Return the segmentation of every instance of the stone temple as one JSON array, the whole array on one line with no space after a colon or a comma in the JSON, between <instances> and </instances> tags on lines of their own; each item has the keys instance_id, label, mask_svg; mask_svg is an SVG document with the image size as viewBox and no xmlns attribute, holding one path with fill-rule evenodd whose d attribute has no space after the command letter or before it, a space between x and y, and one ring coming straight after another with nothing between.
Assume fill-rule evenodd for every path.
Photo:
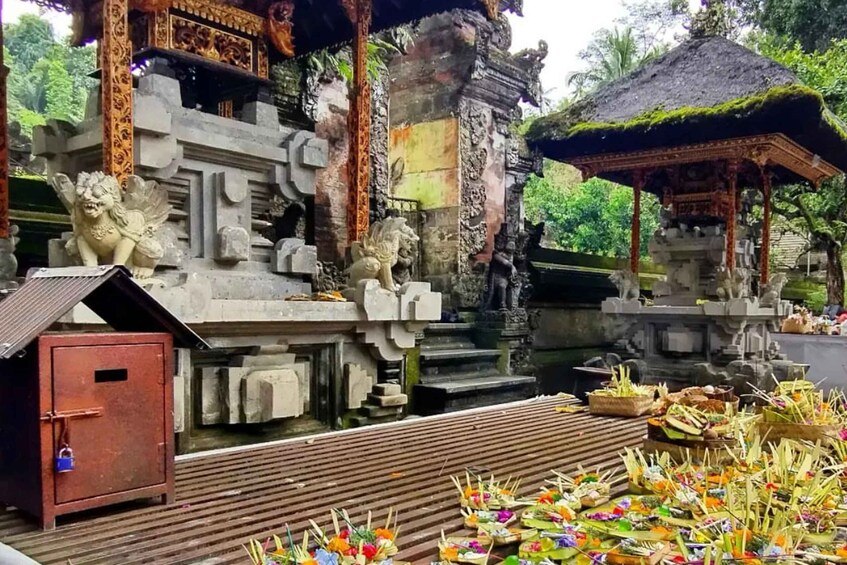
<instances>
[{"instance_id":1,"label":"stone temple","mask_svg":"<svg viewBox=\"0 0 847 565\"><path fill-rule=\"evenodd\" d=\"M49 268L117 263L126 265L145 289L213 347L207 351L177 350L175 375L177 451L186 452L397 419L406 412L431 413L534 395L535 378L521 374L531 344L526 251L529 234L523 222L522 189L541 161L513 131L522 102L538 105L545 46L513 54L507 12L521 12L520 2L469 0L418 2L392 0L212 1L39 1L74 14L73 43L100 42L100 85L91 91L81 123L54 120L34 130L31 149L69 213L73 227L49 243ZM396 26L410 26L413 44L387 62L384 76L372 81L365 70L368 36L379 33L390 40ZM351 41L352 81L309 64L309 56ZM62 318L59 330L97 330L104 322L82 304ZM443 312L455 309L471 315L441 324ZM441 149L436 155L421 150L422 143Z\"/></svg>"}]
</instances>

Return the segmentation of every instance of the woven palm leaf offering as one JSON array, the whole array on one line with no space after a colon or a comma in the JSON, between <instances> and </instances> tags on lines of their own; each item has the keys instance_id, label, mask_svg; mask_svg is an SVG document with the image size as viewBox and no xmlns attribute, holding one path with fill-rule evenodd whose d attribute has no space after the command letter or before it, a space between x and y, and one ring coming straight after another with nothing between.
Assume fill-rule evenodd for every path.
<instances>
[{"instance_id":1,"label":"woven palm leaf offering","mask_svg":"<svg viewBox=\"0 0 847 565\"><path fill-rule=\"evenodd\" d=\"M334 559L330 553L322 549L312 552L309 547L309 533L305 533L301 545L295 545L291 531L287 530L287 539L285 544L277 534L263 544L256 540L252 540L245 549L254 565L330 565Z\"/></svg>"},{"instance_id":2,"label":"woven palm leaf offering","mask_svg":"<svg viewBox=\"0 0 847 565\"><path fill-rule=\"evenodd\" d=\"M331 564L321 563L316 565L392 565L392 558L399 552L395 542L398 531L396 523L397 517L390 509L384 527L374 526L371 512L369 510L366 524L362 526L355 526L346 510L332 510L331 515L334 532L325 532L314 521L310 520L316 542L324 551L337 556L337 561ZM392 516L395 520L392 526Z\"/></svg>"},{"instance_id":3,"label":"woven palm leaf offering","mask_svg":"<svg viewBox=\"0 0 847 565\"><path fill-rule=\"evenodd\" d=\"M588 394L590 413L598 415L629 417L637 417L649 412L655 397L655 388L634 384L631 379L629 366L622 365L612 369L612 380L608 386L594 391Z\"/></svg>"},{"instance_id":4,"label":"woven palm leaf offering","mask_svg":"<svg viewBox=\"0 0 847 565\"><path fill-rule=\"evenodd\" d=\"M611 565L657 565L666 560L672 561L674 545L664 542L641 542L634 540L625 539L603 554L602 562Z\"/></svg>"},{"instance_id":5,"label":"woven palm leaf offering","mask_svg":"<svg viewBox=\"0 0 847 565\"><path fill-rule=\"evenodd\" d=\"M496 524L484 524L479 526L477 537L485 544L490 542L496 547L520 543L527 540L536 538L540 532L537 529L531 528L507 527Z\"/></svg>"},{"instance_id":6,"label":"woven palm leaf offering","mask_svg":"<svg viewBox=\"0 0 847 565\"><path fill-rule=\"evenodd\" d=\"M568 493L579 502L581 508L592 508L608 502L611 490L611 483L617 471L609 471L601 474L599 467L595 472L587 472L579 465L577 474L572 477L568 475L554 471L556 478L548 482L556 485L558 491Z\"/></svg>"},{"instance_id":7,"label":"woven palm leaf offering","mask_svg":"<svg viewBox=\"0 0 847 565\"><path fill-rule=\"evenodd\" d=\"M477 529L483 526L493 525L499 527L508 527L517 521L517 514L513 511L504 509L496 511L480 510L475 510L463 508L461 511L464 518L464 524L467 529Z\"/></svg>"},{"instance_id":8,"label":"woven palm leaf offering","mask_svg":"<svg viewBox=\"0 0 847 565\"><path fill-rule=\"evenodd\" d=\"M651 451L670 451L677 460L688 450L693 450L698 458L702 458L711 453L716 464L729 453L740 449L754 424L758 421L759 415L727 409L717 412L702 410L698 408L681 404L671 404L664 414L654 416L648 419L648 431L644 447L649 447Z\"/></svg>"},{"instance_id":9,"label":"woven palm leaf offering","mask_svg":"<svg viewBox=\"0 0 847 565\"><path fill-rule=\"evenodd\" d=\"M477 477L472 481L470 473L466 473L464 485L458 477L453 476L451 479L459 492L461 507L476 510L496 510L513 508L518 505L515 495L520 485L520 480L514 480L510 478L503 482L498 481L492 476L487 480Z\"/></svg>"},{"instance_id":10,"label":"woven palm leaf offering","mask_svg":"<svg viewBox=\"0 0 847 565\"><path fill-rule=\"evenodd\" d=\"M452 563L465 563L471 565L486 565L493 547L493 540L489 539L484 539L464 537L446 537L442 530L441 539L438 544L439 552L439 557L443 562Z\"/></svg>"},{"instance_id":11,"label":"woven palm leaf offering","mask_svg":"<svg viewBox=\"0 0 847 565\"><path fill-rule=\"evenodd\" d=\"M568 562L578 556L585 555L590 549L599 549L603 543L601 539L579 525L571 524L556 532L542 532L537 539L524 542L519 546L519 559L535 562L541 562L550 560L558 562Z\"/></svg>"},{"instance_id":12,"label":"woven palm leaf offering","mask_svg":"<svg viewBox=\"0 0 847 565\"><path fill-rule=\"evenodd\" d=\"M583 511L578 518L578 522L590 530L598 532L604 537L633 539L639 541L664 541L673 540L680 526L677 522L689 525L692 520L691 514L675 508L672 500L666 497L650 495L627 495L613 500L599 507Z\"/></svg>"},{"instance_id":13,"label":"woven palm leaf offering","mask_svg":"<svg viewBox=\"0 0 847 565\"><path fill-rule=\"evenodd\" d=\"M652 410L654 415L664 415L672 405L679 404L693 407L703 412L714 413L723 413L729 411L739 411L740 399L734 395L731 388L723 389L711 386L705 387L689 387L673 393L668 393L666 387L660 390L659 397L654 404Z\"/></svg>"},{"instance_id":14,"label":"woven palm leaf offering","mask_svg":"<svg viewBox=\"0 0 847 565\"><path fill-rule=\"evenodd\" d=\"M844 428L845 416L843 408L845 400L843 392L834 389L826 396L809 381L803 380L778 382L775 389L771 394L754 388L754 396L761 404L762 421L758 425L759 433L769 441L777 441L783 438L811 441L821 440L833 443L840 438L840 432Z\"/></svg>"}]
</instances>

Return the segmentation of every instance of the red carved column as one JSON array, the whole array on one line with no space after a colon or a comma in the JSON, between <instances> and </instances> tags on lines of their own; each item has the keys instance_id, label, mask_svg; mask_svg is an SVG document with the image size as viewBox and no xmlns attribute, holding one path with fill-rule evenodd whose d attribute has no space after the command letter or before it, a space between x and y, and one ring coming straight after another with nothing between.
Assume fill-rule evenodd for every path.
<instances>
[{"instance_id":1,"label":"red carved column","mask_svg":"<svg viewBox=\"0 0 847 565\"><path fill-rule=\"evenodd\" d=\"M763 219L761 243L760 268L760 281L763 286L769 282L769 267L771 220L771 206L772 190L771 177L766 167L762 167L763 203Z\"/></svg>"},{"instance_id":2,"label":"red carved column","mask_svg":"<svg viewBox=\"0 0 847 565\"><path fill-rule=\"evenodd\" d=\"M730 160L727 165L728 180L727 193L726 230L726 266L729 271L734 271L735 267L736 247L737 202L737 181L741 163L737 160Z\"/></svg>"},{"instance_id":3,"label":"red carved column","mask_svg":"<svg viewBox=\"0 0 847 565\"><path fill-rule=\"evenodd\" d=\"M9 211L10 207L8 182L9 174L8 133L7 98L6 82L8 69L5 65L2 46L3 42L2 17L0 14L0 238L8 238L10 234L10 224Z\"/></svg>"},{"instance_id":4,"label":"red carved column","mask_svg":"<svg viewBox=\"0 0 847 565\"><path fill-rule=\"evenodd\" d=\"M103 117L103 162L104 172L117 178L123 186L128 178L133 172L134 163L133 154L132 81L131 70L131 48L128 23L128 0L103 0L103 36L100 50L101 82Z\"/></svg>"},{"instance_id":5,"label":"red carved column","mask_svg":"<svg viewBox=\"0 0 847 565\"><path fill-rule=\"evenodd\" d=\"M636 275L639 271L640 247L641 196L645 181L645 175L643 170L636 170L633 175L633 189L634 205L631 229L630 271Z\"/></svg>"},{"instance_id":6,"label":"red carved column","mask_svg":"<svg viewBox=\"0 0 847 565\"><path fill-rule=\"evenodd\" d=\"M358 241L367 233L369 226L370 136L371 114L371 93L367 70L367 57L369 32L372 14L372 0L340 0L355 28L353 51L354 81L350 88L350 106L348 114L349 142L348 181L348 243Z\"/></svg>"}]
</instances>

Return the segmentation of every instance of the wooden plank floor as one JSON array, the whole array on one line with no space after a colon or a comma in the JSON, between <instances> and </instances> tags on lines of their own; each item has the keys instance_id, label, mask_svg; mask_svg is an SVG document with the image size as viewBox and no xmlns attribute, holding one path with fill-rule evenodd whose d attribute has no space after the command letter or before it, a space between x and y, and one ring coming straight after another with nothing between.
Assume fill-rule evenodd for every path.
<instances>
[{"instance_id":1,"label":"wooden plank floor","mask_svg":"<svg viewBox=\"0 0 847 565\"><path fill-rule=\"evenodd\" d=\"M271 533L282 533L287 523L299 538L311 518L326 526L330 508L346 508L356 522L370 509L383 520L389 508L399 511L401 559L428 564L437 554L436 542L442 529L448 534L462 530L455 489L448 476L463 473L466 468L486 469L504 479L509 475L523 477L522 495L536 491L553 469L571 471L580 463L588 467L621 467L618 454L624 446L638 446L645 431L643 419L627 420L555 412L554 407L565 402L557 398L541 398L521 403L279 443L180 460L176 467L177 502L172 506L138 505L61 519L55 532L40 532L15 511L0 512L0 540L43 564L242 564L248 562L241 546L253 538L266 539Z\"/></svg>"}]
</instances>

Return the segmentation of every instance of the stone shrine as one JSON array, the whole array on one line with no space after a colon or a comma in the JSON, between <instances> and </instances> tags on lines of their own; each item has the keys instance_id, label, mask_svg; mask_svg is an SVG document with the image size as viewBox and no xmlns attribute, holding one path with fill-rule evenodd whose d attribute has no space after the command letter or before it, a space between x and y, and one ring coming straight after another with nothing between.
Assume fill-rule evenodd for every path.
<instances>
[{"instance_id":1,"label":"stone shrine","mask_svg":"<svg viewBox=\"0 0 847 565\"><path fill-rule=\"evenodd\" d=\"M687 384L730 384L741 394L749 392L749 383L761 388L769 386L773 375L780 379L797 377L799 367L783 356L772 334L791 312L791 304L779 298L786 277L769 273L771 193L785 183L809 182L813 186L847 169L845 128L827 109L818 93L803 86L789 70L722 37L698 35L633 74L603 87L571 108L535 122L528 136L531 146L580 169L585 179L596 176L633 187L635 204L629 269L612 275L620 294L602 303L611 337L647 383L666 382L678 388ZM647 246L653 262L665 268L665 278L652 284L652 299L642 299L639 289L640 207L644 190L662 200L662 223ZM761 223L754 222L750 213L756 201L761 202ZM733 75L727 76L724 61L733 61Z\"/></svg>"},{"instance_id":2,"label":"stone shrine","mask_svg":"<svg viewBox=\"0 0 847 565\"><path fill-rule=\"evenodd\" d=\"M176 367L176 416L179 452L193 451L349 425L363 412L377 418L396 418L408 400L400 386L378 381L384 363L402 363L427 323L441 319L441 295L409 275L416 236L390 218L370 226L370 172L371 90L364 67L369 34L454 8L477 11L498 22L498 5L471 0L392 3L389 11L384 0L342 2L323 0L289 3L178 0L152 3L109 0L101 4L52 2L75 13L75 42L101 40L101 86L91 93L82 123L52 121L34 131L32 153L41 160L71 215L74 231L50 243L50 266L120 262L133 269L138 282L214 347L208 352L178 351ZM337 156L302 116L317 117L313 99L303 95L298 108L287 108L272 96L271 67L276 63L352 39L354 76L349 93L347 170L332 170L347 181L327 183L347 193L347 237L362 268L352 272L346 300L336 293L338 272L317 261L313 211L318 178ZM62 319L63 328L95 328L103 322L81 305Z\"/></svg>"}]
</instances>

